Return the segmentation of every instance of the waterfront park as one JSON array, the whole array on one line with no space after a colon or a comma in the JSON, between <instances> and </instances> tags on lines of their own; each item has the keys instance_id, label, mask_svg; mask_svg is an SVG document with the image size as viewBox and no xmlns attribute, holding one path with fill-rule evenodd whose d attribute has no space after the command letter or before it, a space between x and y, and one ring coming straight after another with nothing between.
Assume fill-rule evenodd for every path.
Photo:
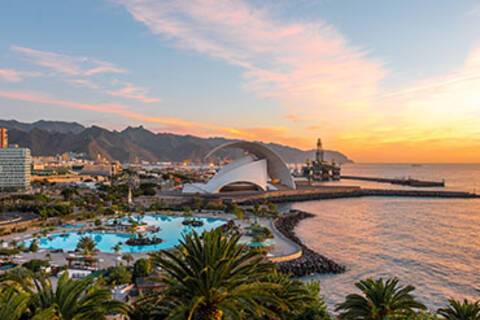
<instances>
[{"instance_id":1,"label":"waterfront park","mask_svg":"<svg viewBox=\"0 0 480 320\"><path fill-rule=\"evenodd\" d=\"M440 310L428 310L415 296L415 288L403 279L366 279L356 284L357 291L346 297L344 302L329 308L323 301L319 282L304 278L309 275L347 272L348 268L309 248L295 235L295 227L300 221L313 217L310 213L290 209L279 197L298 197L303 192L310 196L358 196L358 190L320 188L315 194L307 187L293 191L249 192L232 198L232 193L226 193L219 197L158 192L151 184L129 184L136 173L127 169L108 184L98 184L94 189L42 183L35 186L41 193L3 196L1 200L2 211L9 212L2 221L0 297L2 319L299 319L480 319L479 302L450 300ZM182 178L189 182L193 180L183 173Z\"/></svg>"}]
</instances>

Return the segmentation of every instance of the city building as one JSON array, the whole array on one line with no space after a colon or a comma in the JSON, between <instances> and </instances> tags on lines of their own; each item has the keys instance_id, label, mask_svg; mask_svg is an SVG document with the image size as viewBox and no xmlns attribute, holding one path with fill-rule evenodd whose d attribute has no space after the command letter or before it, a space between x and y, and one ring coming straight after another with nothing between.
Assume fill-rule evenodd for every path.
<instances>
[{"instance_id":1,"label":"city building","mask_svg":"<svg viewBox=\"0 0 480 320\"><path fill-rule=\"evenodd\" d=\"M295 183L286 164L278 154L263 144L251 142L238 141L224 144L213 149L204 159L207 159L217 152L227 148L237 148L243 150L247 155L225 166L206 183L200 183L186 184L183 189L183 193L215 193L231 191L239 191L254 190L263 191L283 189L296 189Z\"/></svg>"},{"instance_id":2,"label":"city building","mask_svg":"<svg viewBox=\"0 0 480 320\"><path fill-rule=\"evenodd\" d=\"M31 172L32 160L29 148L0 148L0 189L4 190L19 189L29 189L31 180Z\"/></svg>"},{"instance_id":3,"label":"city building","mask_svg":"<svg viewBox=\"0 0 480 320\"><path fill-rule=\"evenodd\" d=\"M111 177L119 174L122 170L121 164L118 162L109 162L103 161L105 162L88 163L84 164L80 172L81 175L102 176Z\"/></svg>"},{"instance_id":4,"label":"city building","mask_svg":"<svg viewBox=\"0 0 480 320\"><path fill-rule=\"evenodd\" d=\"M0 128L0 148L7 148L8 146L8 130L5 128Z\"/></svg>"}]
</instances>

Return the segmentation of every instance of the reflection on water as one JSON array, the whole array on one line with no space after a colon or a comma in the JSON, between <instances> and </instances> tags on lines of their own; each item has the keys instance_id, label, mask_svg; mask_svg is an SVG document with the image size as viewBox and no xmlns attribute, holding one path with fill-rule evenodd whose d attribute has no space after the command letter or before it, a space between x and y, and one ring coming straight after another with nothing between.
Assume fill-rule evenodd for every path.
<instances>
[{"instance_id":1,"label":"reflection on water","mask_svg":"<svg viewBox=\"0 0 480 320\"><path fill-rule=\"evenodd\" d=\"M406 178L410 177L416 179L434 181L446 180L446 188L426 188L432 190L439 189L444 190L476 192L480 194L480 164L424 164L420 166L413 166L410 164L346 164L342 166L342 175L350 175L387 178ZM343 180L338 182L326 182L325 185L357 185L368 188L408 189L412 189L412 187L363 181L347 180Z\"/></svg>"},{"instance_id":2,"label":"reflection on water","mask_svg":"<svg viewBox=\"0 0 480 320\"><path fill-rule=\"evenodd\" d=\"M367 277L398 276L403 282L415 285L417 294L431 307L438 307L445 304L448 297L463 298L479 298L476 289L480 289L480 200L415 199L411 198L359 198L295 203L294 208L314 213L316 217L301 222L296 230L299 236L313 249L347 266L348 270L345 274L320 276L323 293L330 306L341 301L347 294L355 291L354 282Z\"/></svg>"}]
</instances>

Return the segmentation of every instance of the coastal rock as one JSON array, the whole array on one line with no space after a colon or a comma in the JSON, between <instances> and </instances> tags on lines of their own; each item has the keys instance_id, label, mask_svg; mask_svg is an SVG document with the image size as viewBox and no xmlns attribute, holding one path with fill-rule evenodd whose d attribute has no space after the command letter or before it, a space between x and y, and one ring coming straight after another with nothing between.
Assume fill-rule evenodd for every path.
<instances>
[{"instance_id":1,"label":"coastal rock","mask_svg":"<svg viewBox=\"0 0 480 320\"><path fill-rule=\"evenodd\" d=\"M341 265L326 257L308 248L295 234L294 229L299 222L304 219L314 217L314 215L310 213L297 210L291 210L289 213L282 217L278 218L275 222L275 226L279 232L301 247L303 253L301 257L291 261L278 263L277 266L281 272L289 273L295 276L300 277L317 273L317 274L334 273L341 273L346 271L345 266Z\"/></svg>"}]
</instances>

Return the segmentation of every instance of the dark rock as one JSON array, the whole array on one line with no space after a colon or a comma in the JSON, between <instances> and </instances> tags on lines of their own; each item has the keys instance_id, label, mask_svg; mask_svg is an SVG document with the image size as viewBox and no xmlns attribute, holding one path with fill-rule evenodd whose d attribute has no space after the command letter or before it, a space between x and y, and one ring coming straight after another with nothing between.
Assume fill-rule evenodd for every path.
<instances>
[{"instance_id":1,"label":"dark rock","mask_svg":"<svg viewBox=\"0 0 480 320\"><path fill-rule=\"evenodd\" d=\"M277 266L281 272L289 273L295 276L300 277L317 273L317 274L334 273L341 273L346 271L346 267L337 263L330 259L320 254L315 252L304 245L302 241L295 234L294 229L299 222L304 219L313 217L313 214L297 210L291 210L289 213L282 217L278 218L275 222L275 226L283 235L291 240L301 247L303 253L301 257L291 261L278 263Z\"/></svg>"}]
</instances>

